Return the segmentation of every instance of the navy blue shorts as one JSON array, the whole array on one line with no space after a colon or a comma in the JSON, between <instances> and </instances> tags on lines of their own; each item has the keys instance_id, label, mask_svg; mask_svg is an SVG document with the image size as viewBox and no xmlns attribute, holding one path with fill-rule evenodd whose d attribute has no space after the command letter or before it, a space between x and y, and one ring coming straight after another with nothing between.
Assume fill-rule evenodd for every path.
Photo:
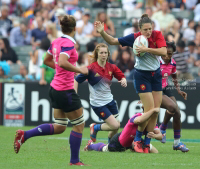
<instances>
[{"instance_id":1,"label":"navy blue shorts","mask_svg":"<svg viewBox=\"0 0 200 169\"><path fill-rule=\"evenodd\" d=\"M134 69L134 87L137 93L143 93L155 91L162 91L162 75L159 67L156 71L146 71L142 70Z\"/></svg>"},{"instance_id":2,"label":"navy blue shorts","mask_svg":"<svg viewBox=\"0 0 200 169\"><path fill-rule=\"evenodd\" d=\"M101 119L106 120L110 115L114 115L116 119L118 116L118 111L116 103L113 99L111 102L105 105L100 107L96 107L91 105L93 110L94 110L95 114Z\"/></svg>"}]
</instances>

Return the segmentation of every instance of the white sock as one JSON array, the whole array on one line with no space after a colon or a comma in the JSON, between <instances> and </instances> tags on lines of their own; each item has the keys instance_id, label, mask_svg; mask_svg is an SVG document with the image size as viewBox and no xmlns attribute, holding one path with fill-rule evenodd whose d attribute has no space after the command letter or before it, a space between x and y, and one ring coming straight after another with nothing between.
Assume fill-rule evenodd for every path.
<instances>
[{"instance_id":1,"label":"white sock","mask_svg":"<svg viewBox=\"0 0 200 169\"><path fill-rule=\"evenodd\" d=\"M178 139L174 139L174 146L177 146L180 142L180 138Z\"/></svg>"}]
</instances>

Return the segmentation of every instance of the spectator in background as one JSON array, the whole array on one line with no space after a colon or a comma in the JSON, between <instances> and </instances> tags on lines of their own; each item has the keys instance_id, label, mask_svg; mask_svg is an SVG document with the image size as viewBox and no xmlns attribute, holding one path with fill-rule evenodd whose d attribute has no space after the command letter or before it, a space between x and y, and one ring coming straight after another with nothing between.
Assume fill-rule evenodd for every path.
<instances>
[{"instance_id":1,"label":"spectator in background","mask_svg":"<svg viewBox=\"0 0 200 169\"><path fill-rule=\"evenodd\" d=\"M61 31L59 30L61 30L60 24L60 20L62 17L63 16L67 13L61 8L58 8L55 13L56 18L55 21L57 30Z\"/></svg>"},{"instance_id":2,"label":"spectator in background","mask_svg":"<svg viewBox=\"0 0 200 169\"><path fill-rule=\"evenodd\" d=\"M92 8L102 8L106 9L107 7L108 1L106 0L95 0L93 3Z\"/></svg>"},{"instance_id":3,"label":"spectator in background","mask_svg":"<svg viewBox=\"0 0 200 169\"><path fill-rule=\"evenodd\" d=\"M142 8L144 1L145 0L121 0L122 4L122 6L123 10L128 11L136 9Z\"/></svg>"},{"instance_id":4,"label":"spectator in background","mask_svg":"<svg viewBox=\"0 0 200 169\"><path fill-rule=\"evenodd\" d=\"M188 28L185 29L183 33L183 40L187 43L189 41L194 41L195 39L196 34L194 28L195 24L193 20L190 20L188 23Z\"/></svg>"},{"instance_id":5,"label":"spectator in background","mask_svg":"<svg viewBox=\"0 0 200 169\"><path fill-rule=\"evenodd\" d=\"M4 78L7 78L7 76L10 72L10 67L7 63L6 61L0 61L0 80L2 78L6 79Z\"/></svg>"},{"instance_id":6,"label":"spectator in background","mask_svg":"<svg viewBox=\"0 0 200 169\"><path fill-rule=\"evenodd\" d=\"M19 2L23 9L26 10L30 7L33 6L34 2L34 0L19 0Z\"/></svg>"},{"instance_id":7,"label":"spectator in background","mask_svg":"<svg viewBox=\"0 0 200 169\"><path fill-rule=\"evenodd\" d=\"M101 21L99 22L104 23L104 31L110 35L115 36L115 28L113 23L109 18L105 12L99 12L96 17L95 21ZM100 32L99 34L94 26L93 36L97 37L101 37Z\"/></svg>"},{"instance_id":8,"label":"spectator in background","mask_svg":"<svg viewBox=\"0 0 200 169\"><path fill-rule=\"evenodd\" d=\"M172 24L175 19L173 15L168 13L169 9L168 3L169 2L165 1L162 3L161 10L162 11L159 11L153 14L152 18L150 19L157 20L159 22L161 30L163 31Z\"/></svg>"},{"instance_id":9,"label":"spectator in background","mask_svg":"<svg viewBox=\"0 0 200 169\"><path fill-rule=\"evenodd\" d=\"M197 52L196 61L195 60L194 65L200 68L200 44L197 48Z\"/></svg>"},{"instance_id":10,"label":"spectator in background","mask_svg":"<svg viewBox=\"0 0 200 169\"><path fill-rule=\"evenodd\" d=\"M73 15L78 7L79 0L62 0L62 1L64 4L64 8L66 12L70 15Z\"/></svg>"},{"instance_id":11,"label":"spectator in background","mask_svg":"<svg viewBox=\"0 0 200 169\"><path fill-rule=\"evenodd\" d=\"M46 25L46 29L47 37L50 41L51 42L57 38L59 37L59 35L56 29L56 25L52 23L48 23L50 24Z\"/></svg>"},{"instance_id":12,"label":"spectator in background","mask_svg":"<svg viewBox=\"0 0 200 169\"><path fill-rule=\"evenodd\" d=\"M147 8L151 8L153 12L159 11L158 10L160 7L160 3L156 0L146 0L145 8L146 7Z\"/></svg>"},{"instance_id":13,"label":"spectator in background","mask_svg":"<svg viewBox=\"0 0 200 169\"><path fill-rule=\"evenodd\" d=\"M19 2L18 4L18 0L11 0L11 1L9 5L9 10L10 8L9 15L17 16L21 16L23 12L22 7L20 4Z\"/></svg>"},{"instance_id":14,"label":"spectator in background","mask_svg":"<svg viewBox=\"0 0 200 169\"><path fill-rule=\"evenodd\" d=\"M123 34L125 35L123 36L126 36L132 33L134 33L139 32L138 21L138 20L133 19L132 22L132 27L131 28L127 28L125 29Z\"/></svg>"},{"instance_id":15,"label":"spectator in background","mask_svg":"<svg viewBox=\"0 0 200 169\"><path fill-rule=\"evenodd\" d=\"M180 40L182 35L181 34L179 31L180 31L180 24L178 20L174 20L173 25L172 23L171 27L169 27L166 31L167 33L168 31L166 40L170 42L174 41L176 43Z\"/></svg>"},{"instance_id":16,"label":"spectator in background","mask_svg":"<svg viewBox=\"0 0 200 169\"><path fill-rule=\"evenodd\" d=\"M43 18L40 16L36 18L38 26L38 28L32 30L32 45L35 47L39 46L41 42L41 40L47 36L46 31L43 25Z\"/></svg>"},{"instance_id":17,"label":"spectator in background","mask_svg":"<svg viewBox=\"0 0 200 169\"><path fill-rule=\"evenodd\" d=\"M183 1L181 0L167 0L169 4L169 8L173 10L184 10L185 7Z\"/></svg>"},{"instance_id":18,"label":"spectator in background","mask_svg":"<svg viewBox=\"0 0 200 169\"><path fill-rule=\"evenodd\" d=\"M80 52L79 55L78 62L77 60L77 65L75 66L79 67L88 66L88 58L87 53L83 52Z\"/></svg>"},{"instance_id":19,"label":"spectator in background","mask_svg":"<svg viewBox=\"0 0 200 169\"><path fill-rule=\"evenodd\" d=\"M46 53L46 52L50 46L50 40L47 38L43 38L40 44L39 50L38 48L34 53L34 55L31 51L30 53L30 57L31 59L29 63L29 73L35 75L35 79L38 80L40 80L41 76L41 70L40 66L42 65L43 61L42 56L43 58L44 53Z\"/></svg>"},{"instance_id":20,"label":"spectator in background","mask_svg":"<svg viewBox=\"0 0 200 169\"><path fill-rule=\"evenodd\" d=\"M196 37L194 42L195 42L198 47L200 44L200 32L199 30L196 34Z\"/></svg>"},{"instance_id":21,"label":"spectator in background","mask_svg":"<svg viewBox=\"0 0 200 169\"><path fill-rule=\"evenodd\" d=\"M195 45L194 41L189 41L188 43L188 47L190 55L189 60L188 58L188 63L192 66L194 66L195 61L197 60L197 55L195 47L196 49L196 43Z\"/></svg>"},{"instance_id":22,"label":"spectator in background","mask_svg":"<svg viewBox=\"0 0 200 169\"><path fill-rule=\"evenodd\" d=\"M0 39L0 59L1 61L5 61L10 65L14 63L16 63L20 65L21 63L20 59L19 61L18 58L18 57L14 50L11 48L9 42L7 38L4 38Z\"/></svg>"},{"instance_id":23,"label":"spectator in background","mask_svg":"<svg viewBox=\"0 0 200 169\"><path fill-rule=\"evenodd\" d=\"M0 36L6 37L9 36L10 32L12 28L12 22L9 18L8 20L9 11L9 7L7 6L2 6L1 9L0 25Z\"/></svg>"},{"instance_id":24,"label":"spectator in background","mask_svg":"<svg viewBox=\"0 0 200 169\"><path fill-rule=\"evenodd\" d=\"M81 44L87 44L93 37L92 33L94 29L93 23L89 22L90 18L90 12L89 10L85 10L82 17L82 20L78 21L77 20L76 27L76 33L75 37L77 41Z\"/></svg>"},{"instance_id":25,"label":"spectator in background","mask_svg":"<svg viewBox=\"0 0 200 169\"><path fill-rule=\"evenodd\" d=\"M28 23L24 20L23 19L20 23L20 26L18 27L16 27L11 30L10 37L10 46L13 47L19 46L30 45L31 43L31 30L28 29Z\"/></svg>"},{"instance_id":26,"label":"spectator in background","mask_svg":"<svg viewBox=\"0 0 200 169\"><path fill-rule=\"evenodd\" d=\"M120 56L121 56L123 51L128 51L128 53L131 53L131 49L127 46L121 47L123 46L119 45L117 50L116 50L112 53L112 57L111 58L114 63L119 62Z\"/></svg>"},{"instance_id":27,"label":"spectator in background","mask_svg":"<svg viewBox=\"0 0 200 169\"><path fill-rule=\"evenodd\" d=\"M13 76L12 79L15 81L34 81L35 80L33 76L29 74L28 73L26 67L24 65L20 65L19 74Z\"/></svg>"},{"instance_id":28,"label":"spectator in background","mask_svg":"<svg viewBox=\"0 0 200 169\"><path fill-rule=\"evenodd\" d=\"M150 19L151 18L155 25L155 26L154 30L156 30L160 31L160 26L159 22L155 19L152 19L153 11L151 7L147 7L145 11L146 15L147 13Z\"/></svg>"},{"instance_id":29,"label":"spectator in background","mask_svg":"<svg viewBox=\"0 0 200 169\"><path fill-rule=\"evenodd\" d=\"M37 17L41 16L41 10L39 9L34 9L33 14L32 16L31 14L30 23L30 29L33 29L38 27L36 19Z\"/></svg>"},{"instance_id":30,"label":"spectator in background","mask_svg":"<svg viewBox=\"0 0 200 169\"><path fill-rule=\"evenodd\" d=\"M177 51L174 53L173 58L176 62L176 66L177 74L178 79L186 81L185 80L193 79L193 77L188 71L188 60L190 56L190 52L186 49L185 48L185 42L182 40L180 40L177 44Z\"/></svg>"},{"instance_id":31,"label":"spectator in background","mask_svg":"<svg viewBox=\"0 0 200 169\"><path fill-rule=\"evenodd\" d=\"M198 0L196 7L195 5L194 14L194 21L196 22L200 22L200 0Z\"/></svg>"},{"instance_id":32,"label":"spectator in background","mask_svg":"<svg viewBox=\"0 0 200 169\"><path fill-rule=\"evenodd\" d=\"M119 69L124 73L125 73L126 76L129 75L130 71L134 68L134 62L132 60L131 56L131 52L128 50L124 50L124 52L123 50L119 56L119 62L118 60L116 64Z\"/></svg>"},{"instance_id":33,"label":"spectator in background","mask_svg":"<svg viewBox=\"0 0 200 169\"><path fill-rule=\"evenodd\" d=\"M185 4L186 8L186 9L193 10L194 10L197 2L197 0L186 0Z\"/></svg>"}]
</instances>

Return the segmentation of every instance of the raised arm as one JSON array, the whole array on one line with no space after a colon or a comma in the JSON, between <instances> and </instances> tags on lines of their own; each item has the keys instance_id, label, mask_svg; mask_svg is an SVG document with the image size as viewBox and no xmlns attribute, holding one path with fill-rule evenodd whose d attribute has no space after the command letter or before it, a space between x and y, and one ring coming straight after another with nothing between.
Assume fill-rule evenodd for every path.
<instances>
[{"instance_id":1,"label":"raised arm","mask_svg":"<svg viewBox=\"0 0 200 169\"><path fill-rule=\"evenodd\" d=\"M97 32L99 32L102 37L108 44L113 45L120 45L119 40L118 42L118 38L115 38L107 34L104 30L104 23L99 22L101 21L96 21L94 24L94 25L97 30Z\"/></svg>"}]
</instances>

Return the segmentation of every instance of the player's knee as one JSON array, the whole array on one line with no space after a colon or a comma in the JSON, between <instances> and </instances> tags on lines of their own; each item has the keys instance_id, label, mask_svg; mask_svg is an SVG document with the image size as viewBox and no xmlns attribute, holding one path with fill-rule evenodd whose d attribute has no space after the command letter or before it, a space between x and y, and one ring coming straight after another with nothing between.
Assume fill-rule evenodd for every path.
<instances>
[{"instance_id":1,"label":"player's knee","mask_svg":"<svg viewBox=\"0 0 200 169\"><path fill-rule=\"evenodd\" d=\"M58 131L56 132L59 133L63 133L65 131L68 124L68 118L55 118L54 123L55 121L54 126L54 130Z\"/></svg>"},{"instance_id":2,"label":"player's knee","mask_svg":"<svg viewBox=\"0 0 200 169\"><path fill-rule=\"evenodd\" d=\"M120 123L119 122L115 123L112 127L114 127L111 129L115 130L118 130L120 127Z\"/></svg>"},{"instance_id":3,"label":"player's knee","mask_svg":"<svg viewBox=\"0 0 200 169\"><path fill-rule=\"evenodd\" d=\"M70 123L73 125L73 129L77 132L82 133L84 128L85 122L83 114L81 116L75 119L71 120L70 119Z\"/></svg>"},{"instance_id":4,"label":"player's knee","mask_svg":"<svg viewBox=\"0 0 200 169\"><path fill-rule=\"evenodd\" d=\"M177 106L173 105L175 104L171 104L169 105L167 110L172 113L174 114L177 113Z\"/></svg>"}]
</instances>

